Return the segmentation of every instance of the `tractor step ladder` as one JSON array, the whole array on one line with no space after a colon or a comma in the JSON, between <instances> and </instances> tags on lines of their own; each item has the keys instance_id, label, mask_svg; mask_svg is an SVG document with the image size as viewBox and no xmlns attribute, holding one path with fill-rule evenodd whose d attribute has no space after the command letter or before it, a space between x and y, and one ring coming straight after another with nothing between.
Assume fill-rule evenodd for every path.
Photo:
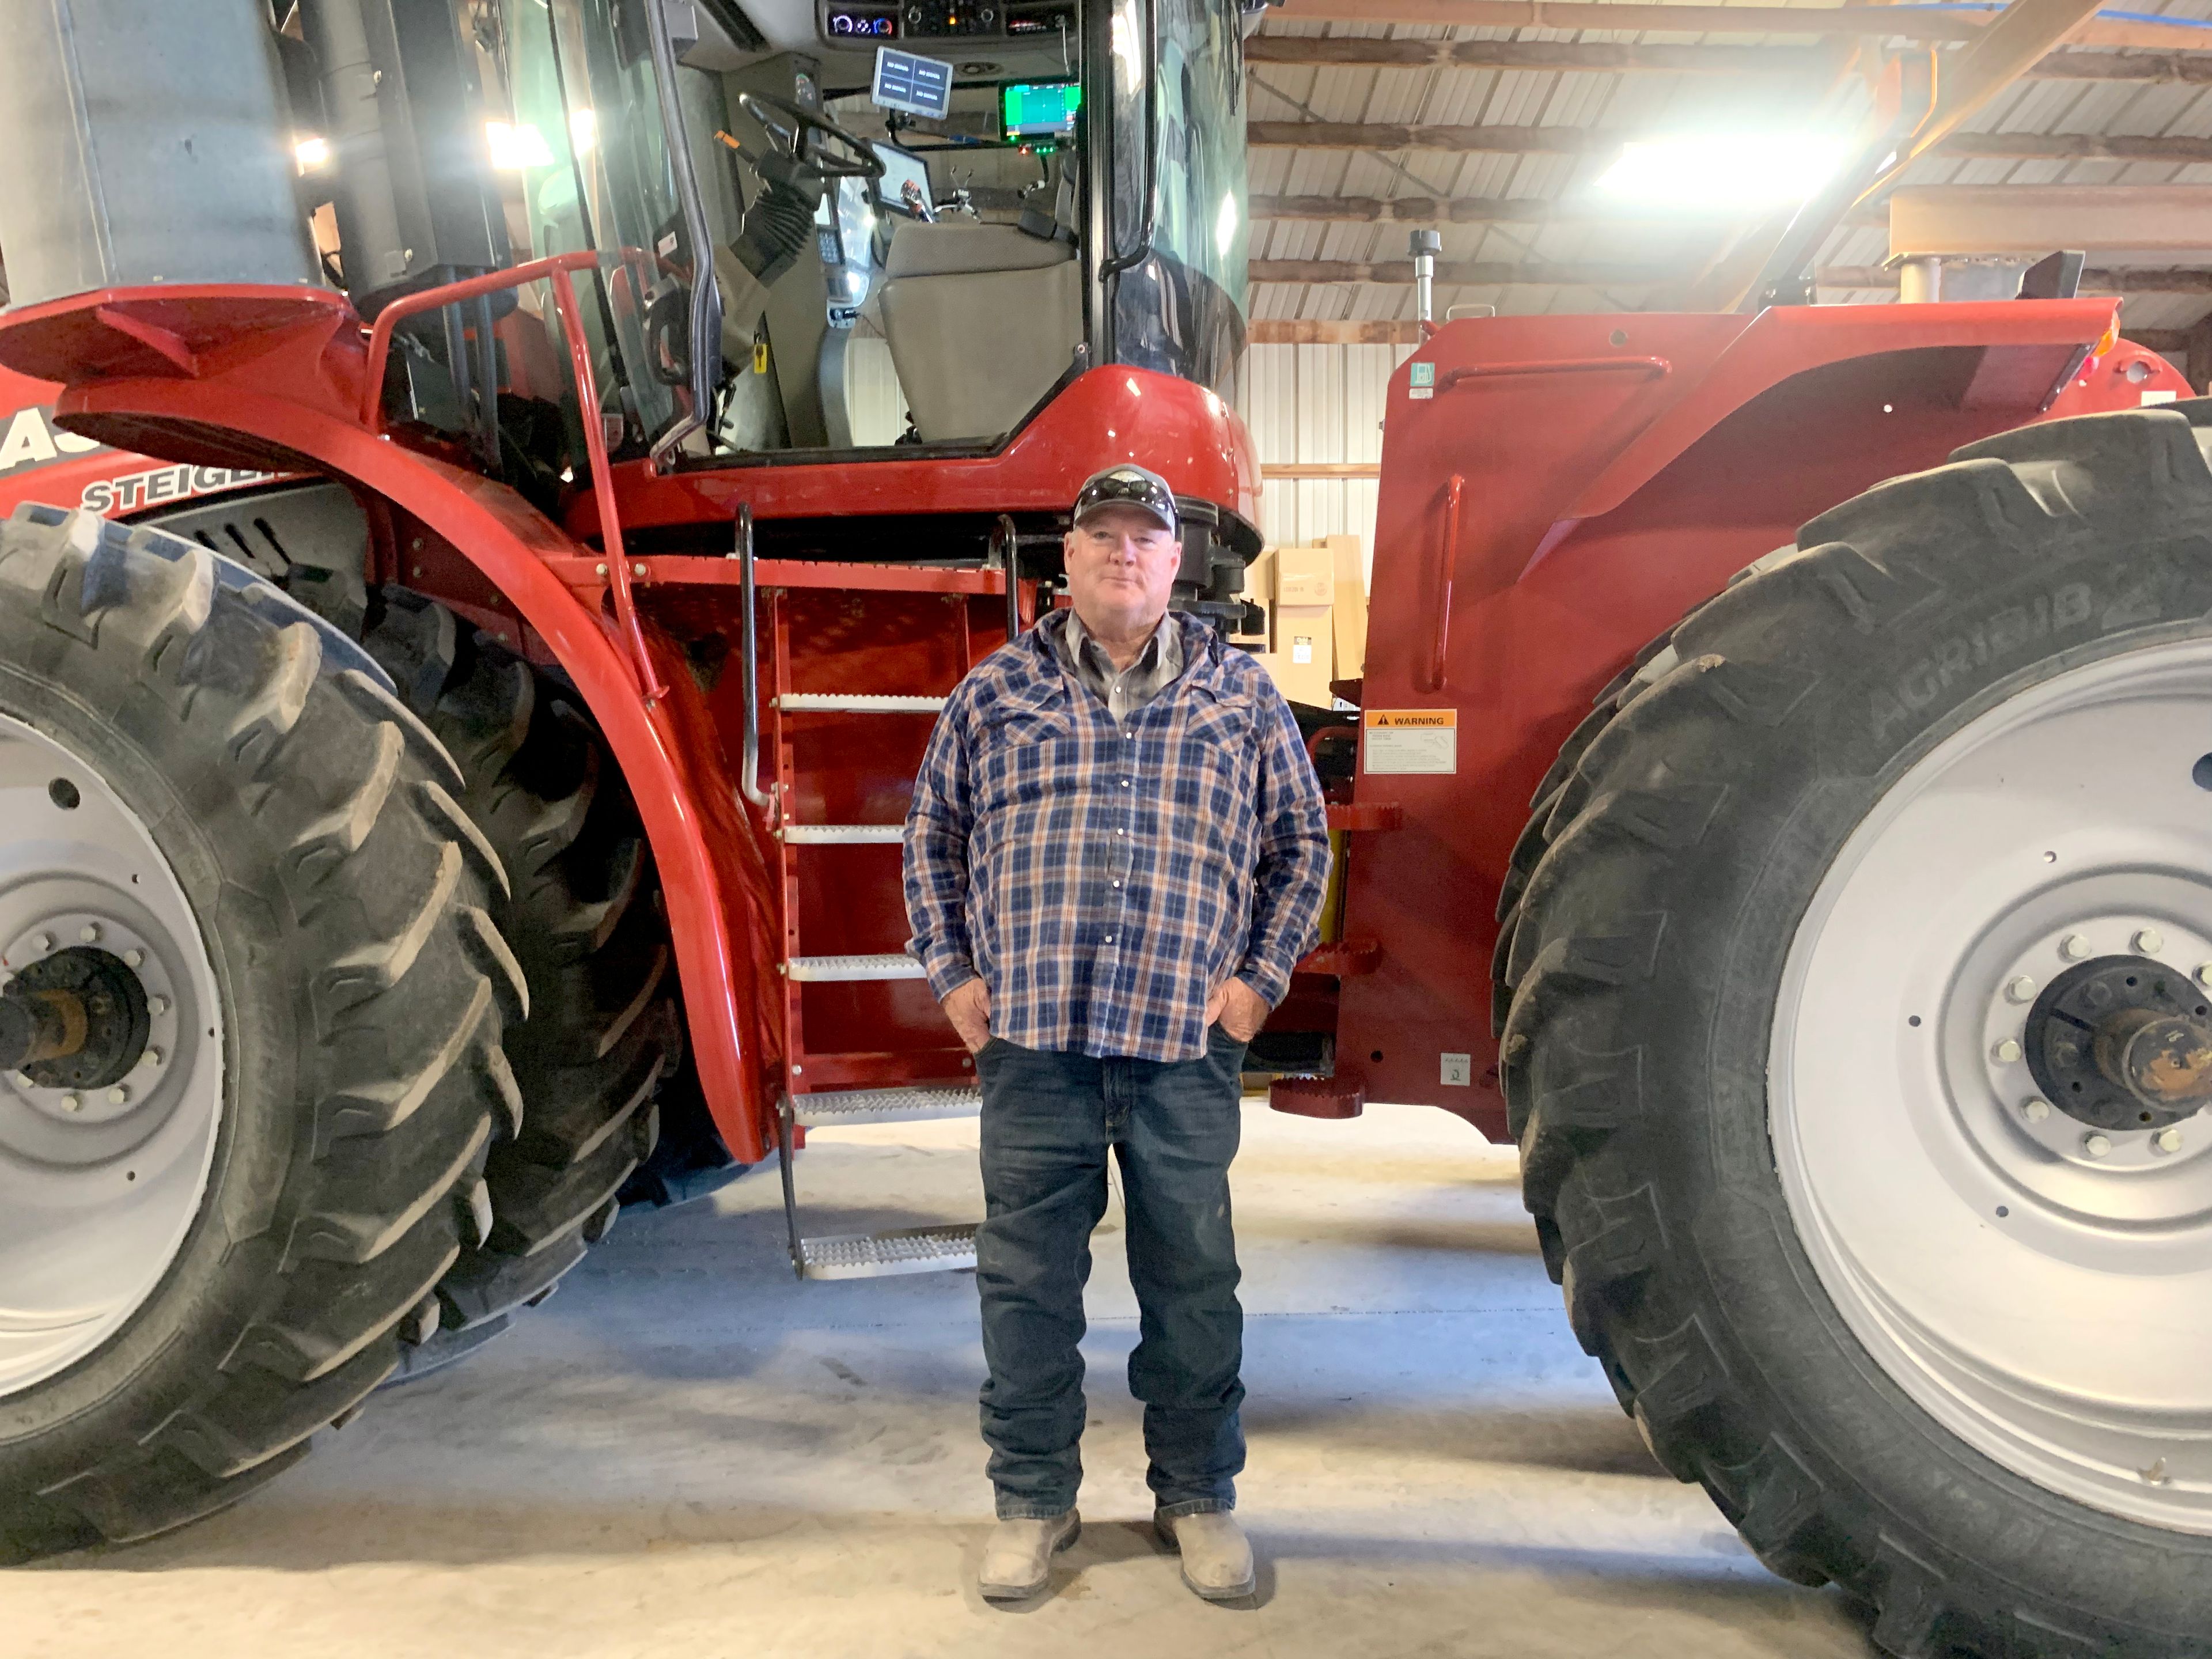
<instances>
[{"instance_id":1,"label":"tractor step ladder","mask_svg":"<svg viewBox=\"0 0 2212 1659\"><path fill-rule=\"evenodd\" d=\"M792 1155L800 1131L872 1124L898 1124L977 1116L981 1091L972 1081L926 1079L886 1086L784 1092L779 1103L777 1133L789 1249L794 1271L803 1279L854 1279L975 1268L976 1224L934 1224L872 1233L806 1237L801 1232ZM927 976L921 963L904 953L810 955L799 953L793 860L805 848L898 844L903 838L902 823L784 823L775 831L793 918L780 970L788 986L922 980ZM789 782L799 763L787 717L793 715L934 716L944 708L945 696L889 693L791 690L791 629L778 611L775 692L765 701L777 713L775 755L779 775ZM787 1060L796 1075L823 1056L805 1052L796 991L787 990ZM964 609L947 608L964 649L967 627Z\"/></svg>"}]
</instances>

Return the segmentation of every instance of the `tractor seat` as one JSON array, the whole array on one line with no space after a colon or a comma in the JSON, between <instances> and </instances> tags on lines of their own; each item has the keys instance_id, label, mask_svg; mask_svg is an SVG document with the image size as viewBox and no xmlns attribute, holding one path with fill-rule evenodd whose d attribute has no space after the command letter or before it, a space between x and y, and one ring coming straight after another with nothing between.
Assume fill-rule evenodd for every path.
<instances>
[{"instance_id":1,"label":"tractor seat","mask_svg":"<svg viewBox=\"0 0 2212 1659\"><path fill-rule=\"evenodd\" d=\"M1081 270L1071 243L1007 225L957 222L899 222L891 237L876 309L916 432L924 441L991 439L1003 434L1042 399L1068 368L1082 336Z\"/></svg>"}]
</instances>

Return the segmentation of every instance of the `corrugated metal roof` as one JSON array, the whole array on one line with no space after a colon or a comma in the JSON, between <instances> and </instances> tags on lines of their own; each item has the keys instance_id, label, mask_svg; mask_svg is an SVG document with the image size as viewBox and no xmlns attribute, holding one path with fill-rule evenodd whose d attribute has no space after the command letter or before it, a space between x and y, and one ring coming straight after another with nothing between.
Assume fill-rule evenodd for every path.
<instances>
[{"instance_id":1,"label":"corrugated metal roof","mask_svg":"<svg viewBox=\"0 0 2212 1659\"><path fill-rule=\"evenodd\" d=\"M1255 120L1510 126L1565 126L1628 138L1713 127L1795 129L1807 117L1804 82L1747 75L1489 69L1456 66L1311 66L1266 62L1251 65L1249 116ZM1395 153L1257 147L1249 153L1253 196L1492 197L1565 201L1587 190L1613 158L1604 145L1584 155ZM2212 137L2212 88L2180 84L2046 80L2020 82L1967 122L1966 131L1997 133ZM1591 263L1695 267L1715 251L1717 223L1688 218L1441 227L1444 262ZM1674 45L1805 46L1805 36L1636 30L1573 31L1303 21L1271 12L1262 34L1437 40L1598 41ZM1916 165L1906 183L2212 183L2212 163L1940 158ZM1398 261L1406 258L1406 224L1270 221L1255 224L1249 249L1254 260ZM1376 319L1412 315L1411 286L1268 283L1255 284L1250 308L1255 318ZM1505 313L1632 309L1647 303L1645 292L1515 284L1472 289L1439 284L1437 305L1487 301ZM2212 313L2212 297L2145 294L2127 298L2124 318L2134 327L2182 328ZM1879 265L1888 252L1885 231L1867 226L1841 229L1821 256L1825 265ZM1824 124L1848 131L1865 102L1861 82L1834 87L1819 109ZM2131 11L2212 21L2212 0L2132 0ZM1822 299L1888 300L1889 291L1822 292Z\"/></svg>"}]
</instances>

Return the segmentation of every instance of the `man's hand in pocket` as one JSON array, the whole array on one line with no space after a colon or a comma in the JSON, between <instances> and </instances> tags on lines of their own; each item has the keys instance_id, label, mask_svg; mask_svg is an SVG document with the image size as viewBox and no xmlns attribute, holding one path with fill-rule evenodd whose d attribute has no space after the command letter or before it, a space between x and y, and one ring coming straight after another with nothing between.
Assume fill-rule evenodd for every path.
<instances>
[{"instance_id":1,"label":"man's hand in pocket","mask_svg":"<svg viewBox=\"0 0 2212 1659\"><path fill-rule=\"evenodd\" d=\"M990 1000L988 989L980 977L966 981L948 994L940 1003L945 1014L970 1054L979 1054L990 1039Z\"/></svg>"},{"instance_id":2,"label":"man's hand in pocket","mask_svg":"<svg viewBox=\"0 0 2212 1659\"><path fill-rule=\"evenodd\" d=\"M1232 977L1216 988L1206 1004L1206 1024L1218 1023L1234 1040L1248 1044L1265 1023L1272 1011L1269 1004L1242 981Z\"/></svg>"}]
</instances>

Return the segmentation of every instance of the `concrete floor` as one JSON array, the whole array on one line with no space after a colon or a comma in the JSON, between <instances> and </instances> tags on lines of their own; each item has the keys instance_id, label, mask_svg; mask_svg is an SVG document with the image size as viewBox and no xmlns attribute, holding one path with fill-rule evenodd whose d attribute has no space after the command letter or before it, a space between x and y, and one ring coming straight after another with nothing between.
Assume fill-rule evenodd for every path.
<instances>
[{"instance_id":1,"label":"concrete floor","mask_svg":"<svg viewBox=\"0 0 2212 1659\"><path fill-rule=\"evenodd\" d=\"M1249 1462L1240 1504L1261 1562L1253 1602L1210 1607L1190 1596L1151 1540L1137 1413L1121 1376L1135 1324L1114 1211L1099 1237L1093 1287L1085 1529L1044 1599L1009 1611L981 1603L970 1582L991 1513L974 1406L981 1365L971 1274L799 1285L789 1276L772 1168L684 1211L629 1217L545 1307L465 1364L381 1397L307 1462L236 1510L163 1540L0 1577L0 1652L10 1659L231 1659L239 1655L495 1659L1055 1656L1606 1656L1865 1659L1870 1650L1838 1600L1774 1580L1748 1556L1701 1493L1661 1472L1571 1338L1517 1198L1514 1157L1437 1112L1376 1107L1358 1123L1310 1123L1250 1105L1235 1191L1246 1277ZM824 1133L799 1166L810 1232L969 1218L980 1210L973 1122Z\"/></svg>"}]
</instances>

